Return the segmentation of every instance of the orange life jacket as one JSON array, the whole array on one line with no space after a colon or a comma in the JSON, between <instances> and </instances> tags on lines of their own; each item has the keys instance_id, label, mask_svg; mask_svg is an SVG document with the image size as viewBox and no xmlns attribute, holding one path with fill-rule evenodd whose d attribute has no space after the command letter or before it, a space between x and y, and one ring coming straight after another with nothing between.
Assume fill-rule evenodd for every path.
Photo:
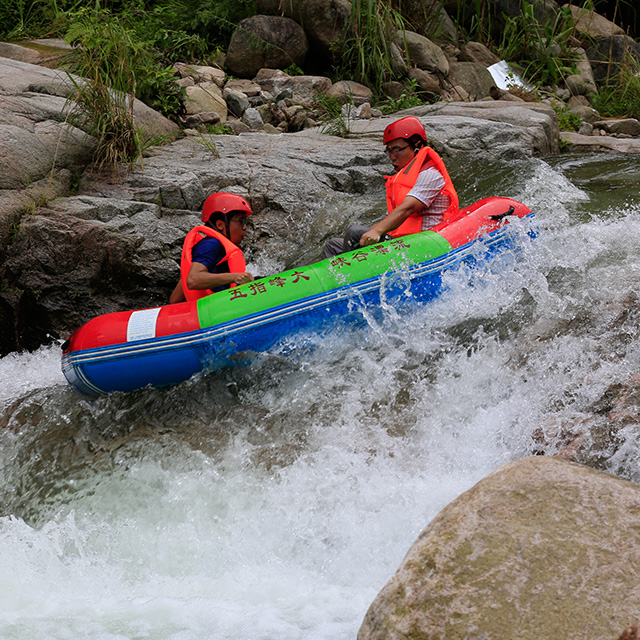
<instances>
[{"instance_id":1,"label":"orange life jacket","mask_svg":"<svg viewBox=\"0 0 640 640\"><path fill-rule=\"evenodd\" d=\"M416 182L420 171L429 167L434 167L442 174L445 184L440 193L448 196L450 201L449 208L443 213L443 220L446 220L458 212L459 203L457 194L443 161L435 151L429 147L422 147L410 163L392 176L385 176L388 212L390 212L403 202L405 198ZM396 229L389 232L389 235L396 237L420 232L422 225L422 216L417 213L413 213Z\"/></svg>"},{"instance_id":2,"label":"orange life jacket","mask_svg":"<svg viewBox=\"0 0 640 640\"><path fill-rule=\"evenodd\" d=\"M184 294L187 301L195 300L214 293L212 290L192 290L187 288L187 278L192 265L192 251L194 247L198 242L206 237L213 237L220 241L225 251L225 255L217 264L228 261L229 269L230 273L240 273L246 271L246 263L241 249L222 234L212 228L200 225L191 230L186 237L183 246L181 260L181 280ZM236 287L235 283L229 286Z\"/></svg>"}]
</instances>

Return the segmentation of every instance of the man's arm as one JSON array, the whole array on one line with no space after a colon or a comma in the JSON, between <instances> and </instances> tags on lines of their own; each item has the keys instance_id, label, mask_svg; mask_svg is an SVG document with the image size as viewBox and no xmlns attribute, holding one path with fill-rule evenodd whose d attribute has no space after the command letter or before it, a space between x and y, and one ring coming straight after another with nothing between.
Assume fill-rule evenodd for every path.
<instances>
[{"instance_id":1,"label":"man's arm","mask_svg":"<svg viewBox=\"0 0 640 640\"><path fill-rule=\"evenodd\" d=\"M419 200L411 196L407 196L402 203L389 213L380 221L372 226L371 229L363 234L360 240L360 246L367 246L379 242L381 237L385 234L396 229L412 214L423 209L425 205Z\"/></svg>"},{"instance_id":2,"label":"man's arm","mask_svg":"<svg viewBox=\"0 0 640 640\"><path fill-rule=\"evenodd\" d=\"M210 273L205 265L194 261L187 276L187 287L192 290L203 290L214 289L218 287L233 284L242 284L253 281L254 278L250 272L234 273Z\"/></svg>"},{"instance_id":3,"label":"man's arm","mask_svg":"<svg viewBox=\"0 0 640 640\"><path fill-rule=\"evenodd\" d=\"M370 230L363 235L360 241L361 247L377 243L384 234L396 229L412 214L428 208L441 191L445 184L443 176L434 167L420 173L414 186L400 205L399 205L379 222L372 226Z\"/></svg>"},{"instance_id":4,"label":"man's arm","mask_svg":"<svg viewBox=\"0 0 640 640\"><path fill-rule=\"evenodd\" d=\"M179 303L187 301L186 300L183 289L181 280L179 280L170 297L169 303L174 304Z\"/></svg>"}]
</instances>

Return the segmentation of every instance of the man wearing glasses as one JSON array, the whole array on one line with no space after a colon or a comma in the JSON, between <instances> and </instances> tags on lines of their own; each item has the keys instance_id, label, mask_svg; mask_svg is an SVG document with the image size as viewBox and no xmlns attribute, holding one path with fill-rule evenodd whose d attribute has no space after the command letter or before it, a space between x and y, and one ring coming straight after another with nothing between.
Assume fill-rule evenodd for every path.
<instances>
[{"instance_id":1,"label":"man wearing glasses","mask_svg":"<svg viewBox=\"0 0 640 640\"><path fill-rule=\"evenodd\" d=\"M331 257L340 253L380 242L387 235L396 237L426 230L438 224L458 211L458 198L444 163L438 154L427 145L427 137L423 125L416 117L408 116L391 124L384 130L383 143L396 173L386 179L386 186L388 213L383 219L371 227L353 226L348 228L344 238L335 238L328 241L323 250L323 258Z\"/></svg>"},{"instance_id":2,"label":"man wearing glasses","mask_svg":"<svg viewBox=\"0 0 640 640\"><path fill-rule=\"evenodd\" d=\"M170 297L170 304L198 299L212 293L254 280L252 274L246 271L246 265L242 251L239 246L246 235L247 224L246 218L253 213L248 203L243 197L229 193L214 193L206 199L203 205L201 220L205 224L197 226L188 233L184 241L181 262L181 278Z\"/></svg>"}]
</instances>

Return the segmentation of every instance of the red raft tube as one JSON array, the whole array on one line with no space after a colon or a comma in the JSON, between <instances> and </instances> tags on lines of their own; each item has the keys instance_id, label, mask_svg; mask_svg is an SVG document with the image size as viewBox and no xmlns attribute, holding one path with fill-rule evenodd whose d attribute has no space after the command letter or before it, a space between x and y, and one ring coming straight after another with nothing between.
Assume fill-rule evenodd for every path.
<instances>
[{"instance_id":1,"label":"red raft tube","mask_svg":"<svg viewBox=\"0 0 640 640\"><path fill-rule=\"evenodd\" d=\"M442 271L463 261L476 259L478 242L483 242L487 256L512 244L513 234L508 233L509 222L517 218L533 218L526 205L509 198L487 198L460 210L456 217L427 231L397 238L213 294L195 301L147 309L106 314L92 319L73 333L63 347L62 370L69 383L85 394L94 396L115 391L132 391L149 385L157 387L179 383L199 372L230 366L239 352L265 352L284 337L298 331L320 330L351 317L354 303L380 306L380 289L388 286L390 274L402 272L410 284L413 300L426 301L440 294ZM385 289L385 301L389 301L389 291Z\"/></svg>"}]
</instances>

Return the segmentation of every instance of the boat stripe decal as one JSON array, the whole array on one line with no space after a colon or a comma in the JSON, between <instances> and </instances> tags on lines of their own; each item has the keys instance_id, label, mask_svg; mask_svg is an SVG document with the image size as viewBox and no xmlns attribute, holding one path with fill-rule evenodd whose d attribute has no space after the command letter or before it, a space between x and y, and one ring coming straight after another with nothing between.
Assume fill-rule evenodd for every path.
<instances>
[{"instance_id":1,"label":"boat stripe decal","mask_svg":"<svg viewBox=\"0 0 640 640\"><path fill-rule=\"evenodd\" d=\"M127 326L127 342L131 342L145 339L156 338L156 326L161 307L154 308L134 311L130 317Z\"/></svg>"},{"instance_id":2,"label":"boat stripe decal","mask_svg":"<svg viewBox=\"0 0 640 640\"><path fill-rule=\"evenodd\" d=\"M257 327L278 319L283 319L303 311L310 311L324 305L330 304L341 299L353 298L379 289L383 275L316 295L309 298L266 310L213 327L207 327L191 332L157 338L153 338L152 342L142 341L137 344L122 344L85 350L68 354L62 358L69 364L81 364L86 361L95 362L101 360L143 354L159 350L180 349L208 342L225 334ZM440 271L452 263L456 263L474 251L476 242L466 244L424 264L414 265L408 268L410 279L426 276L430 273ZM501 228L484 237L482 243L484 247L489 247L501 241L506 232ZM92 386L82 375L86 385Z\"/></svg>"}]
</instances>

